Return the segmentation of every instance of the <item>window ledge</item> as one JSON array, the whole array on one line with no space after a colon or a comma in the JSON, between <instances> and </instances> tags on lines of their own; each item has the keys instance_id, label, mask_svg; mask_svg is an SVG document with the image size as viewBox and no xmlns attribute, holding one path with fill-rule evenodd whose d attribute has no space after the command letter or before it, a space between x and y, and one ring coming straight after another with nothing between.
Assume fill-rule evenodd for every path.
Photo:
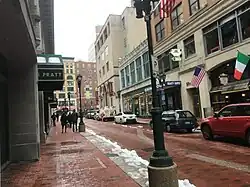
<instances>
[{"instance_id":1,"label":"window ledge","mask_svg":"<svg viewBox=\"0 0 250 187\"><path fill-rule=\"evenodd\" d=\"M184 62L188 61L196 57L197 57L197 53L195 53L191 55L184 59ZM186 65L186 63L183 64Z\"/></svg>"},{"instance_id":2,"label":"window ledge","mask_svg":"<svg viewBox=\"0 0 250 187\"><path fill-rule=\"evenodd\" d=\"M205 60L207 60L214 57L229 51L240 47L249 43L250 43L250 38L249 38L247 39L246 39L242 42L234 44L223 49L210 54L205 57Z\"/></svg>"},{"instance_id":3,"label":"window ledge","mask_svg":"<svg viewBox=\"0 0 250 187\"><path fill-rule=\"evenodd\" d=\"M132 87L140 84L149 80L150 80L150 77L149 77L147 78L146 78L142 80L131 85L125 87L120 90L121 91L125 90L126 89L132 88Z\"/></svg>"}]
</instances>

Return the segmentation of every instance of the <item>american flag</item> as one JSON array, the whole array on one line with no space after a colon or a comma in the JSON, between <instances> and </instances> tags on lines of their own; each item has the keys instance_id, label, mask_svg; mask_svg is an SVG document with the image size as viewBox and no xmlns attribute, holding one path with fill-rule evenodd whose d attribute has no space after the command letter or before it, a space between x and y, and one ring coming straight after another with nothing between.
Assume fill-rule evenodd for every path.
<instances>
[{"instance_id":1,"label":"american flag","mask_svg":"<svg viewBox=\"0 0 250 187\"><path fill-rule=\"evenodd\" d=\"M191 83L191 85L197 88L198 88L202 80L205 75L206 71L202 68L198 66L195 68L195 69Z\"/></svg>"},{"instance_id":2,"label":"american flag","mask_svg":"<svg viewBox=\"0 0 250 187\"><path fill-rule=\"evenodd\" d=\"M162 18L169 17L175 4L175 0L161 0L160 3L160 18Z\"/></svg>"}]
</instances>

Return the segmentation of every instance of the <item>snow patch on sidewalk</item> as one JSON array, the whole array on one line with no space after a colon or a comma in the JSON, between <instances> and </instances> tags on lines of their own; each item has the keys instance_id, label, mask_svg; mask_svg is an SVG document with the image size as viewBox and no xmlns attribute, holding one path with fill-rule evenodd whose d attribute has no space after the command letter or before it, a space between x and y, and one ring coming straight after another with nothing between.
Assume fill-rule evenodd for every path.
<instances>
[{"instance_id":1,"label":"snow patch on sidewalk","mask_svg":"<svg viewBox=\"0 0 250 187\"><path fill-rule=\"evenodd\" d=\"M87 132L92 135L93 135L99 139L99 141L93 140L90 139L91 142L95 144L96 143L101 142L105 144L104 147L103 151L106 151L108 146L111 150L112 154L117 155L116 157L111 157L110 159L112 160L123 170L132 178L142 186L149 186L148 179L148 174L147 167L149 163L148 161L143 159L139 156L138 155L135 150L129 151L131 150L120 148L122 147L117 144L117 142L113 142L106 138L102 136L96 134L94 131L87 129ZM179 186L180 187L196 187L196 186L190 183L188 179L184 179L186 180L178 180Z\"/></svg>"}]
</instances>

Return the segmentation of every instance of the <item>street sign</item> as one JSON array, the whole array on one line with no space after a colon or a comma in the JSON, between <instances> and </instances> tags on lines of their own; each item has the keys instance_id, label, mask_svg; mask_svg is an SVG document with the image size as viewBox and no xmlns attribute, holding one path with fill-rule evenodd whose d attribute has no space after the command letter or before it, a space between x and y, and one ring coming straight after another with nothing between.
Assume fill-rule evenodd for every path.
<instances>
[{"instance_id":1,"label":"street sign","mask_svg":"<svg viewBox=\"0 0 250 187\"><path fill-rule=\"evenodd\" d=\"M153 76L156 78L159 74L159 68L158 61L157 57L156 57L153 55L151 55L153 66Z\"/></svg>"},{"instance_id":2,"label":"street sign","mask_svg":"<svg viewBox=\"0 0 250 187\"><path fill-rule=\"evenodd\" d=\"M56 81L60 80L58 81L64 80L63 74L63 70L61 69L39 69L38 72L38 80L41 81Z\"/></svg>"}]
</instances>

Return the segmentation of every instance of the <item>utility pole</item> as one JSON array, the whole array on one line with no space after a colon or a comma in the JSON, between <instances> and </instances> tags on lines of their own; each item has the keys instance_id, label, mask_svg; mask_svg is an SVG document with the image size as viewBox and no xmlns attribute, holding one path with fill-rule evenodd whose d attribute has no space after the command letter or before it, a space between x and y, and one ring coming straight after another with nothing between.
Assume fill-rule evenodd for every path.
<instances>
[{"instance_id":1,"label":"utility pole","mask_svg":"<svg viewBox=\"0 0 250 187\"><path fill-rule=\"evenodd\" d=\"M152 115L153 128L154 142L154 151L152 156L151 156L148 168L149 182L149 187L178 187L177 171L177 167L170 156L165 148L164 137L164 129L162 121L162 109L159 102L157 94L156 79L156 75L155 77L153 62L155 65L155 61L152 60L153 56L153 47L151 27L151 2L157 2L160 0L135 0L136 16L139 19L144 18L146 23L148 44L149 60L151 77L152 93L153 100L152 105L152 111L151 109Z\"/></svg>"}]
</instances>

